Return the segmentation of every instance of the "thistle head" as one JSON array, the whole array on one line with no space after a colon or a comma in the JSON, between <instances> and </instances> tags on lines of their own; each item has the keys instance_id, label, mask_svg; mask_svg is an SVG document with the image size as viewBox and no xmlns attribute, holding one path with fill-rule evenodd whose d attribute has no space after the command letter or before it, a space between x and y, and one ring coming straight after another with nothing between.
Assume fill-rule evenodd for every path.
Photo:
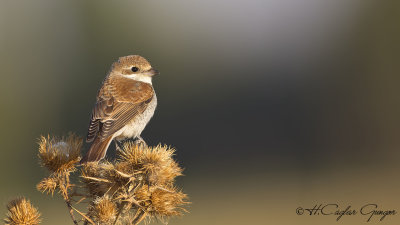
<instances>
[{"instance_id":1,"label":"thistle head","mask_svg":"<svg viewBox=\"0 0 400 225\"><path fill-rule=\"evenodd\" d=\"M36 188L43 193L51 194L53 195L55 190L56 190L58 184L58 180L56 178L52 177L43 178L41 182L37 184Z\"/></svg>"},{"instance_id":2,"label":"thistle head","mask_svg":"<svg viewBox=\"0 0 400 225\"><path fill-rule=\"evenodd\" d=\"M47 136L47 138L43 136L40 138L39 145L39 154L40 162L42 166L47 168L49 171L54 173L69 172L75 171L76 165L80 159L80 154L82 143L82 139L73 134L68 135L70 136L60 138Z\"/></svg>"},{"instance_id":3,"label":"thistle head","mask_svg":"<svg viewBox=\"0 0 400 225\"><path fill-rule=\"evenodd\" d=\"M169 147L165 145L164 146L160 145L153 147L149 147L141 145L136 145L130 142L124 144L123 148L118 153L119 161L116 165L116 169L124 173L129 174L142 174L144 179L150 184L159 185L169 184L173 182L176 177L182 175L182 170L172 157L174 155L175 149Z\"/></svg>"},{"instance_id":4,"label":"thistle head","mask_svg":"<svg viewBox=\"0 0 400 225\"><path fill-rule=\"evenodd\" d=\"M40 214L36 208L31 204L29 200L28 200L23 197L19 197L9 202L7 206L8 212L7 211L7 216L4 221L6 225L35 225L40 224L41 220L40 218Z\"/></svg>"},{"instance_id":5,"label":"thistle head","mask_svg":"<svg viewBox=\"0 0 400 225\"><path fill-rule=\"evenodd\" d=\"M116 205L107 194L102 197L99 197L94 200L90 208L89 209L89 214L92 218L100 224L109 224L115 220L117 213L117 207Z\"/></svg>"},{"instance_id":6,"label":"thistle head","mask_svg":"<svg viewBox=\"0 0 400 225\"><path fill-rule=\"evenodd\" d=\"M162 219L163 218L167 218L173 216L178 216L187 211L181 206L188 204L187 200L187 195L173 187L148 187L146 184L135 192L136 199L146 211L152 215Z\"/></svg>"}]
</instances>

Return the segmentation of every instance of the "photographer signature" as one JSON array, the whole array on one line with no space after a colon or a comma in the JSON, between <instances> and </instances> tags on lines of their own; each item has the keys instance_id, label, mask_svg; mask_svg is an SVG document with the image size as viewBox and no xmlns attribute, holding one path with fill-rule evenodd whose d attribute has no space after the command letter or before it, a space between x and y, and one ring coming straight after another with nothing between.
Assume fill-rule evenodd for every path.
<instances>
[{"instance_id":1,"label":"photographer signature","mask_svg":"<svg viewBox=\"0 0 400 225\"><path fill-rule=\"evenodd\" d=\"M383 221L387 216L392 216L398 213L393 209L389 210L385 210L379 209L377 204L367 204L359 208L358 210L349 205L345 208L340 208L338 204L320 204L310 208L297 207L296 212L299 215L303 215L303 214L312 216L315 215L325 215L323 216L331 215L336 216L336 221L338 221L344 216L352 216L360 214L360 215L368 217L367 222L371 221L375 217L379 219L379 221Z\"/></svg>"}]
</instances>

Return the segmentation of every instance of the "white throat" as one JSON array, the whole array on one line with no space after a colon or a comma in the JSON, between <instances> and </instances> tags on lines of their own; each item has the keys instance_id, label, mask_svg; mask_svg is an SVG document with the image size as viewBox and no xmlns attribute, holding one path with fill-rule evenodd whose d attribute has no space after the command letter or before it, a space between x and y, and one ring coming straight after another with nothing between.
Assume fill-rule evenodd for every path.
<instances>
[{"instance_id":1,"label":"white throat","mask_svg":"<svg viewBox=\"0 0 400 225\"><path fill-rule=\"evenodd\" d=\"M138 74L132 74L128 75L121 75L130 79L131 79L142 82L150 84L152 84L152 77Z\"/></svg>"}]
</instances>

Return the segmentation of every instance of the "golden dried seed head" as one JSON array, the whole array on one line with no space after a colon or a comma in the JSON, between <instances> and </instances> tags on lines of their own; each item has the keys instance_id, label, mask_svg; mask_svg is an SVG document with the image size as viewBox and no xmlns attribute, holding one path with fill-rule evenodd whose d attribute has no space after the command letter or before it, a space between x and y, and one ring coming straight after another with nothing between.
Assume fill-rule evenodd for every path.
<instances>
[{"instance_id":1,"label":"golden dried seed head","mask_svg":"<svg viewBox=\"0 0 400 225\"><path fill-rule=\"evenodd\" d=\"M39 155L40 161L42 166L46 167L49 171L58 173L65 172L70 172L75 171L76 165L80 159L80 154L82 143L82 139L71 133L68 137L64 137L60 138L47 136L47 138L42 136L39 142Z\"/></svg>"},{"instance_id":2,"label":"golden dried seed head","mask_svg":"<svg viewBox=\"0 0 400 225\"><path fill-rule=\"evenodd\" d=\"M90 162L83 165L81 171L81 176L90 195L95 196L103 196L107 192L114 191L110 189L113 187L119 188L117 187L126 183L126 182L122 183L118 180L119 178L114 168L114 165L108 162Z\"/></svg>"},{"instance_id":3,"label":"golden dried seed head","mask_svg":"<svg viewBox=\"0 0 400 225\"><path fill-rule=\"evenodd\" d=\"M40 224L41 220L40 218L40 214L36 208L31 204L29 200L25 199L24 197L20 197L9 202L7 206L8 212L7 211L7 216L4 221L5 221L5 224L10 225L35 225Z\"/></svg>"},{"instance_id":4,"label":"golden dried seed head","mask_svg":"<svg viewBox=\"0 0 400 225\"><path fill-rule=\"evenodd\" d=\"M144 177L149 184L160 185L169 184L173 182L176 177L182 175L182 170L174 160L172 157L175 151L176 150L165 145L163 146L159 145L155 147L149 147L140 145L136 145L131 142L126 142L123 147L118 153L120 160L116 165L116 169L124 173L130 174L134 174L140 172L144 175Z\"/></svg>"},{"instance_id":5,"label":"golden dried seed head","mask_svg":"<svg viewBox=\"0 0 400 225\"><path fill-rule=\"evenodd\" d=\"M151 197L151 193L150 189L148 185L143 185L135 191L134 195L136 200L142 205L140 206L148 206L150 203Z\"/></svg>"},{"instance_id":6,"label":"golden dried seed head","mask_svg":"<svg viewBox=\"0 0 400 225\"><path fill-rule=\"evenodd\" d=\"M116 205L115 204L108 195L107 195L100 198L96 198L93 202L93 204L90 209L89 215L93 218L98 222L102 224L108 224L114 221L116 217L117 211Z\"/></svg>"},{"instance_id":7,"label":"golden dried seed head","mask_svg":"<svg viewBox=\"0 0 400 225\"><path fill-rule=\"evenodd\" d=\"M169 189L163 188L156 188L151 194L150 200L151 204L148 211L158 216L164 217L177 216L182 215L182 212L185 211L182 206L189 203L184 200L187 199L187 195L179 191L174 188Z\"/></svg>"},{"instance_id":8,"label":"golden dried seed head","mask_svg":"<svg viewBox=\"0 0 400 225\"><path fill-rule=\"evenodd\" d=\"M36 188L43 193L46 192L48 194L52 193L51 194L53 195L55 190L57 186L57 179L53 178L54 177L50 177L48 178L44 178L41 182L37 184Z\"/></svg>"}]
</instances>

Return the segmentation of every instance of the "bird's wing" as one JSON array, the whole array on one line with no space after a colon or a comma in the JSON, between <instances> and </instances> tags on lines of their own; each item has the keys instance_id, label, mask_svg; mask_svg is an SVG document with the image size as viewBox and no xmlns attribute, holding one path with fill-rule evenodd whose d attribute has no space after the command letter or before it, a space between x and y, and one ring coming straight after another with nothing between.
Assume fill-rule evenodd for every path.
<instances>
[{"instance_id":1,"label":"bird's wing","mask_svg":"<svg viewBox=\"0 0 400 225\"><path fill-rule=\"evenodd\" d=\"M104 139L115 133L138 115L144 112L154 95L154 91L151 85L146 83L122 77L120 77L105 82L98 95L97 101L92 111L91 119L88 130L87 139L86 137L87 142L91 142L97 137Z\"/></svg>"}]
</instances>

